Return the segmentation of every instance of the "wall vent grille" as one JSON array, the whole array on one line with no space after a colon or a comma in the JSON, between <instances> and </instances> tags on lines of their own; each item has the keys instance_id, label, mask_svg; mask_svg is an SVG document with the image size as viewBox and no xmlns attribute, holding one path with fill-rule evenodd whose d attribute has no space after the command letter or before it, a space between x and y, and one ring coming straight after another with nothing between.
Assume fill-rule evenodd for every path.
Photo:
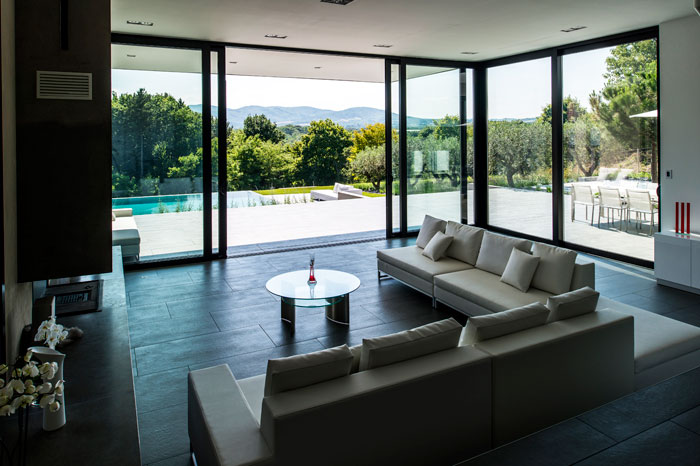
<instances>
[{"instance_id":1,"label":"wall vent grille","mask_svg":"<svg viewBox=\"0 0 700 466\"><path fill-rule=\"evenodd\" d=\"M37 71L37 99L87 100L92 100L92 73L67 72L49 71Z\"/></svg>"}]
</instances>

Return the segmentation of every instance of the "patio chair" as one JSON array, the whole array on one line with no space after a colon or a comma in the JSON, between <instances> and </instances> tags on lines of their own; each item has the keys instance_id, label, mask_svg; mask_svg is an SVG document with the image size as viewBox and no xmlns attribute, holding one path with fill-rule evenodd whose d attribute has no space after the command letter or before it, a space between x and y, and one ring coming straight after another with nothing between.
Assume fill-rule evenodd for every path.
<instances>
[{"instance_id":1,"label":"patio chair","mask_svg":"<svg viewBox=\"0 0 700 466\"><path fill-rule=\"evenodd\" d=\"M576 204L581 204L585 206L586 221L588 219L588 206L592 207L591 218L591 225L593 225L595 214L595 207L597 204L596 200L590 185L572 183L571 208L571 221L575 221L575 210Z\"/></svg>"},{"instance_id":2,"label":"patio chair","mask_svg":"<svg viewBox=\"0 0 700 466\"><path fill-rule=\"evenodd\" d=\"M654 219L654 215L656 211L656 207L652 200L650 192L647 190L639 190L627 189L627 213L628 225L630 220L630 213L635 213L636 219L636 228L639 228L641 224L641 215L646 221L646 215L650 214L649 233L650 237L653 233L655 223Z\"/></svg>"},{"instance_id":3,"label":"patio chair","mask_svg":"<svg viewBox=\"0 0 700 466\"><path fill-rule=\"evenodd\" d=\"M627 206L618 188L608 188L600 186L599 187L600 196L598 222L598 227L600 227L600 219L604 210L606 211L606 215L612 223L613 228L615 226L614 221L614 217L615 211L619 211L620 217L620 229L622 228L622 224L627 210Z\"/></svg>"}]
</instances>

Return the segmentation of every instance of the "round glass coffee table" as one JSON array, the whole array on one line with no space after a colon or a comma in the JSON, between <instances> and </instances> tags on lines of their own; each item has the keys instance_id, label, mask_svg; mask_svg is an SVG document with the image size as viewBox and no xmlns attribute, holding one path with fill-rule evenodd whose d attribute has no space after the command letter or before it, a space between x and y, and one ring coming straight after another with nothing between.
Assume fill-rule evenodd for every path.
<instances>
[{"instance_id":1,"label":"round glass coffee table","mask_svg":"<svg viewBox=\"0 0 700 466\"><path fill-rule=\"evenodd\" d=\"M326 318L334 322L349 325L349 294L357 289L360 285L360 280L352 274L328 269L315 269L316 284L308 284L309 270L303 270L285 273L271 278L266 284L266 289L271 293L281 298L281 319L295 325L295 307L313 308L318 307L325 307Z\"/></svg>"}]
</instances>

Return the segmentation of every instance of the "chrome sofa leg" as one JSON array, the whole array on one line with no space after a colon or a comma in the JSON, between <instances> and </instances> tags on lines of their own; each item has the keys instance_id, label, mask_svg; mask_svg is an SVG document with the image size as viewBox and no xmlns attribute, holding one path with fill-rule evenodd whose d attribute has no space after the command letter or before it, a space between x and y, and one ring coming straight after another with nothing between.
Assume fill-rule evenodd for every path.
<instances>
[{"instance_id":1,"label":"chrome sofa leg","mask_svg":"<svg viewBox=\"0 0 700 466\"><path fill-rule=\"evenodd\" d=\"M437 301L435 297L432 297L432 305L433 309L436 309L437 307Z\"/></svg>"}]
</instances>

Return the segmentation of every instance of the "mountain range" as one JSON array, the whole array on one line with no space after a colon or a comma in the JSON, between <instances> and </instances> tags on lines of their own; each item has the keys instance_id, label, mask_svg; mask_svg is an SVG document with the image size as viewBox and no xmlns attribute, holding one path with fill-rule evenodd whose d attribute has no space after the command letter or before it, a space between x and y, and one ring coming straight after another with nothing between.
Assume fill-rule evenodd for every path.
<instances>
[{"instance_id":1,"label":"mountain range","mask_svg":"<svg viewBox=\"0 0 700 466\"><path fill-rule=\"evenodd\" d=\"M385 118L384 110L367 107L354 107L338 111L322 109L308 106L290 107L268 106L247 106L236 109L227 108L227 122L234 128L242 128L245 118L250 115L263 114L279 126L292 125L307 126L312 121L329 119L349 129L359 129L369 124L384 123ZM407 129L420 129L432 123L432 119L419 118L408 116L407 121ZM398 128L398 114L392 114L392 125ZM191 105L190 108L194 111L201 113L203 105ZM212 106L212 115L217 115L218 107Z\"/></svg>"}]
</instances>

